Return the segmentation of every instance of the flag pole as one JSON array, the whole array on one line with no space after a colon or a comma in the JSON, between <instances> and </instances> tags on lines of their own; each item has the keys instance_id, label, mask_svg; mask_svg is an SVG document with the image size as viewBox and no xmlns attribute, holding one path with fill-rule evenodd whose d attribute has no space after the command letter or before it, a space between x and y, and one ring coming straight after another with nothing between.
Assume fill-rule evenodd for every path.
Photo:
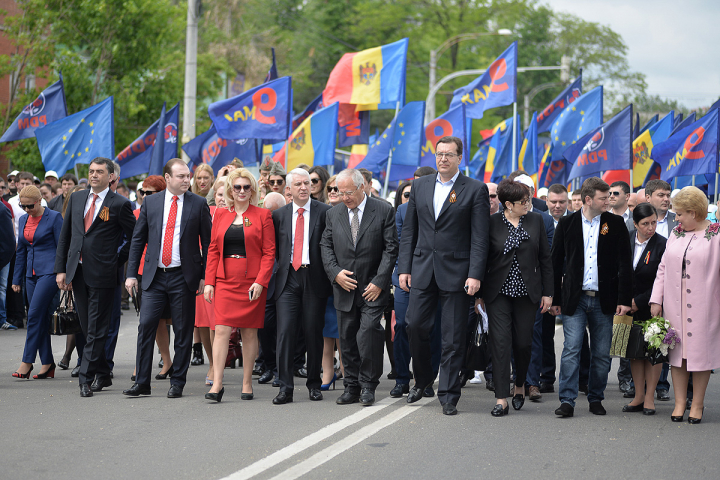
<instances>
[{"instance_id":1,"label":"flag pole","mask_svg":"<svg viewBox=\"0 0 720 480\"><path fill-rule=\"evenodd\" d=\"M718 202L718 186L719 174L716 170L715 179L715 194L714 199L716 205Z\"/></svg>"},{"instance_id":2,"label":"flag pole","mask_svg":"<svg viewBox=\"0 0 720 480\"><path fill-rule=\"evenodd\" d=\"M630 188L630 193L633 193L634 191L633 171L633 170L634 169L629 169Z\"/></svg>"},{"instance_id":3,"label":"flag pole","mask_svg":"<svg viewBox=\"0 0 720 480\"><path fill-rule=\"evenodd\" d=\"M513 102L513 120L512 143L512 167L511 171L515 171L517 168L517 143L516 139L517 139L516 135L517 131L517 102Z\"/></svg>"},{"instance_id":4,"label":"flag pole","mask_svg":"<svg viewBox=\"0 0 720 480\"><path fill-rule=\"evenodd\" d=\"M382 196L386 199L387 195L389 183L389 175L391 167L392 161L392 154L393 150L392 145L392 134L394 134L394 130L395 126L393 122L393 130L391 133L391 142L388 159L386 171L386 176ZM393 121L394 123L397 118L400 108L400 100L396 104L396 108L395 115Z\"/></svg>"},{"instance_id":5,"label":"flag pole","mask_svg":"<svg viewBox=\"0 0 720 480\"><path fill-rule=\"evenodd\" d=\"M692 175L692 186L695 186L696 178L696 176L694 175Z\"/></svg>"}]
</instances>

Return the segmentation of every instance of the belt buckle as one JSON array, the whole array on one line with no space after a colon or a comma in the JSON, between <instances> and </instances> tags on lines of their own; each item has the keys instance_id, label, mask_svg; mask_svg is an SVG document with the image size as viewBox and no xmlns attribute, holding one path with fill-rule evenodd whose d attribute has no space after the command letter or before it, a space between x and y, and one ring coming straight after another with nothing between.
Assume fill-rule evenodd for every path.
<instances>
[{"instance_id":1,"label":"belt buckle","mask_svg":"<svg viewBox=\"0 0 720 480\"><path fill-rule=\"evenodd\" d=\"M305 268L305 269L309 268L309 264L303 264L299 267L301 268Z\"/></svg>"}]
</instances>

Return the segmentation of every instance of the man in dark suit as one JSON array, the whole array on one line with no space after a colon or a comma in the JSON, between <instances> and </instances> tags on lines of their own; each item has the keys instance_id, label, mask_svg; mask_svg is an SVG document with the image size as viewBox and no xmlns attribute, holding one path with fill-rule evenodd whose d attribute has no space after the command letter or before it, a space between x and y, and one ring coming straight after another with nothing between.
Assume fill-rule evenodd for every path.
<instances>
[{"instance_id":1,"label":"man in dark suit","mask_svg":"<svg viewBox=\"0 0 720 480\"><path fill-rule=\"evenodd\" d=\"M322 264L320 242L325 226L326 213L331 207L310 198L310 175L305 169L297 168L287 174L286 179L293 202L273 212L276 241L276 254L278 265L276 277L275 295L277 315L277 360L280 388L280 392L273 400L273 404L279 405L293 402L293 364L298 328L302 324L307 348L307 385L310 400L319 401L323 398L320 388L322 384L321 371L323 344L324 315L327 299L331 294L331 286Z\"/></svg>"},{"instance_id":2,"label":"man in dark suit","mask_svg":"<svg viewBox=\"0 0 720 480\"><path fill-rule=\"evenodd\" d=\"M114 170L113 161L98 156L90 163L88 175L90 188L71 195L66 212L58 245L55 263L56 280L61 290L73 290L81 325L86 341L79 376L79 381L82 397L90 397L94 392L111 385L110 370L105 357L105 344L109 328L113 293L117 282L116 273L118 266L126 261L129 248L129 243L118 253L117 249L123 233L130 238L136 222L129 201L109 190L110 177Z\"/></svg>"},{"instance_id":3,"label":"man in dark suit","mask_svg":"<svg viewBox=\"0 0 720 480\"><path fill-rule=\"evenodd\" d=\"M162 194L145 197L131 242L126 288L130 294L138 288L137 274L144 249L147 245L142 280L142 302L138 330L136 370L136 383L122 394L132 396L149 395L155 334L162 314L168 303L172 314L174 337L174 359L171 371L171 386L167 394L168 398L178 398L182 396L192 351L192 340L195 321L195 297L198 291L202 292L204 285L205 262L210 241L212 222L206 199L189 192L191 173L183 160L176 158L168 161L163 170L167 188Z\"/></svg>"},{"instance_id":4,"label":"man in dark suit","mask_svg":"<svg viewBox=\"0 0 720 480\"><path fill-rule=\"evenodd\" d=\"M18 329L7 321L6 310L6 298L7 286L9 279L10 264L16 248L15 237L13 233L13 223L11 207L7 206L6 202L3 199L0 205L0 329Z\"/></svg>"},{"instance_id":5,"label":"man in dark suit","mask_svg":"<svg viewBox=\"0 0 720 480\"><path fill-rule=\"evenodd\" d=\"M62 208L65 200L72 190L78 183L77 178L74 174L66 173L61 180L61 184L62 188L61 193L54 198L48 202L48 207L53 210L59 212L57 213L62 213Z\"/></svg>"},{"instance_id":6,"label":"man in dark suit","mask_svg":"<svg viewBox=\"0 0 720 480\"><path fill-rule=\"evenodd\" d=\"M436 143L437 176L425 176L414 181L403 226L398 267L400 287L410 293L407 318L415 384L408 393L407 402L412 403L422 398L425 388L434 382L431 365L430 339L437 302L442 300L442 349L438 398L443 407L443 414L457 415L456 407L461 391L460 373L463 362L469 308L484 276L486 266L488 246L489 199L487 187L482 183L464 176L458 171L462 160L462 141L457 137L444 136Z\"/></svg>"},{"instance_id":7,"label":"man in dark suit","mask_svg":"<svg viewBox=\"0 0 720 480\"><path fill-rule=\"evenodd\" d=\"M562 314L565 340L560 367L560 395L561 406L554 412L559 416L570 417L574 414L575 400L578 395L579 362L584 330L589 327L590 335L591 358L588 399L590 412L596 415L605 415L606 411L602 405L610 367L609 351L612 337L613 314L624 315L629 313L632 305L632 264L631 249L627 229L621 217L608 212L610 186L596 176L584 181L582 189L583 206L581 211L560 219L555 234L552 251L555 286L556 295L553 301L553 314Z\"/></svg>"},{"instance_id":8,"label":"man in dark suit","mask_svg":"<svg viewBox=\"0 0 720 480\"><path fill-rule=\"evenodd\" d=\"M363 191L364 177L358 170L350 169L339 173L336 181L343 202L330 210L327 215L325 228L321 242L322 258L328 277L333 282L334 304L338 312L338 322L344 370L344 381L345 391L336 402L342 405L359 402L363 405L372 405L375 400L375 392L383 369L384 331L380 321L390 298L390 283L398 249L393 208L388 202L370 197Z\"/></svg>"}]
</instances>

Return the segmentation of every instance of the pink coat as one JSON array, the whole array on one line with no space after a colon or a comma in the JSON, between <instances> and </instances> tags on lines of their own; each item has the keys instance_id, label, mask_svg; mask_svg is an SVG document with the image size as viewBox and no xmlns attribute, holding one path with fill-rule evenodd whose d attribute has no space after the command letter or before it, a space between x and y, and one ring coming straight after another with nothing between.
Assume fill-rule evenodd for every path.
<instances>
[{"instance_id":1,"label":"pink coat","mask_svg":"<svg viewBox=\"0 0 720 480\"><path fill-rule=\"evenodd\" d=\"M666 250L659 266L651 297L650 302L662 305L664 316L678 332L683 345L678 345L668 353L671 366L681 367L684 352L687 359L687 371L705 371L720 367L720 234L720 224L714 223L704 232L680 232L676 229L670 232ZM687 262L686 266L685 319L681 312L681 288L682 262L684 254Z\"/></svg>"}]
</instances>

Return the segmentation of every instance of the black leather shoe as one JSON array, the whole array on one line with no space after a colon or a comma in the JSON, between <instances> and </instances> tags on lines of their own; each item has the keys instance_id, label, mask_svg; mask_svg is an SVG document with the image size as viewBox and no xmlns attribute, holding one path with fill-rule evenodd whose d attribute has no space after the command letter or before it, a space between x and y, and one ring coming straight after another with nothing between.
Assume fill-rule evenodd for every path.
<instances>
[{"instance_id":1,"label":"black leather shoe","mask_svg":"<svg viewBox=\"0 0 720 480\"><path fill-rule=\"evenodd\" d=\"M606 411L601 402L597 401L598 402L590 402L589 405L589 411L595 415L606 415Z\"/></svg>"},{"instance_id":2,"label":"black leather shoe","mask_svg":"<svg viewBox=\"0 0 720 480\"><path fill-rule=\"evenodd\" d=\"M553 412L557 415L561 417L572 417L574 414L574 407L567 403L561 403L561 406Z\"/></svg>"},{"instance_id":3,"label":"black leather shoe","mask_svg":"<svg viewBox=\"0 0 720 480\"><path fill-rule=\"evenodd\" d=\"M643 408L643 415L644 415L648 416L655 415L656 411L655 409Z\"/></svg>"},{"instance_id":4,"label":"black leather shoe","mask_svg":"<svg viewBox=\"0 0 720 480\"><path fill-rule=\"evenodd\" d=\"M632 387L624 393L627 394L634 396L633 397L634 399L635 394L635 390L634 386L630 386Z\"/></svg>"},{"instance_id":5,"label":"black leather shoe","mask_svg":"<svg viewBox=\"0 0 720 480\"><path fill-rule=\"evenodd\" d=\"M431 385L427 387L426 387L423 392L423 397L431 398L435 396L435 392L432 386Z\"/></svg>"},{"instance_id":6,"label":"black leather shoe","mask_svg":"<svg viewBox=\"0 0 720 480\"><path fill-rule=\"evenodd\" d=\"M309 390L309 399L312 401L319 401L323 400L323 396L321 390L318 388L312 388L310 389Z\"/></svg>"},{"instance_id":7,"label":"black leather shoe","mask_svg":"<svg viewBox=\"0 0 720 480\"><path fill-rule=\"evenodd\" d=\"M623 394L623 398L633 398L635 397L635 393L634 391L632 392L626 392Z\"/></svg>"},{"instance_id":8,"label":"black leather shoe","mask_svg":"<svg viewBox=\"0 0 720 480\"><path fill-rule=\"evenodd\" d=\"M259 376L263 374L265 371L264 367L260 364L256 362L254 365L253 370L253 375Z\"/></svg>"},{"instance_id":9,"label":"black leather shoe","mask_svg":"<svg viewBox=\"0 0 720 480\"><path fill-rule=\"evenodd\" d=\"M408 394L409 392L409 384L396 384L393 388L390 393L390 396L394 398L399 398L403 396L404 394Z\"/></svg>"},{"instance_id":10,"label":"black leather shoe","mask_svg":"<svg viewBox=\"0 0 720 480\"><path fill-rule=\"evenodd\" d=\"M183 387L176 385L172 385L168 391L167 396L169 398L178 398L182 397L183 391Z\"/></svg>"},{"instance_id":11,"label":"black leather shoe","mask_svg":"<svg viewBox=\"0 0 720 480\"><path fill-rule=\"evenodd\" d=\"M553 393L555 392L554 385L549 383L542 383L541 381L539 389L540 393Z\"/></svg>"},{"instance_id":12,"label":"black leather shoe","mask_svg":"<svg viewBox=\"0 0 720 480\"><path fill-rule=\"evenodd\" d=\"M669 393L668 390L657 390L656 392L656 396L658 400L663 401L669 401L670 399Z\"/></svg>"},{"instance_id":13,"label":"black leather shoe","mask_svg":"<svg viewBox=\"0 0 720 480\"><path fill-rule=\"evenodd\" d=\"M504 409L501 404L496 404L491 412L491 415L495 417L500 417L506 415L508 415L509 411L509 406L505 406Z\"/></svg>"},{"instance_id":14,"label":"black leather shoe","mask_svg":"<svg viewBox=\"0 0 720 480\"><path fill-rule=\"evenodd\" d=\"M112 386L112 381L109 377L99 378L101 377L96 377L89 388L94 392L100 392L103 388Z\"/></svg>"},{"instance_id":15,"label":"black leather shoe","mask_svg":"<svg viewBox=\"0 0 720 480\"><path fill-rule=\"evenodd\" d=\"M71 372L71 377L75 377L75 378L79 377L79 375L80 365L77 365Z\"/></svg>"},{"instance_id":16,"label":"black leather shoe","mask_svg":"<svg viewBox=\"0 0 720 480\"><path fill-rule=\"evenodd\" d=\"M683 422L684 418L684 415L677 416L671 415L671 421L674 422Z\"/></svg>"},{"instance_id":17,"label":"black leather shoe","mask_svg":"<svg viewBox=\"0 0 720 480\"><path fill-rule=\"evenodd\" d=\"M301 368L295 370L294 373L295 376L301 378L307 378L307 370L305 367L301 367Z\"/></svg>"},{"instance_id":18,"label":"black leather shoe","mask_svg":"<svg viewBox=\"0 0 720 480\"><path fill-rule=\"evenodd\" d=\"M360 397L360 401L361 405L365 406L369 406L375 403L375 397L374 392L369 388L362 388Z\"/></svg>"},{"instance_id":19,"label":"black leather shoe","mask_svg":"<svg viewBox=\"0 0 720 480\"><path fill-rule=\"evenodd\" d=\"M623 405L622 411L627 413L630 412L639 412L643 411L643 405L641 404L633 406L633 405L628 404L624 406Z\"/></svg>"},{"instance_id":20,"label":"black leather shoe","mask_svg":"<svg viewBox=\"0 0 720 480\"><path fill-rule=\"evenodd\" d=\"M495 387L493 379L489 379L487 380L486 381L486 389L490 391L495 391Z\"/></svg>"},{"instance_id":21,"label":"black leather shoe","mask_svg":"<svg viewBox=\"0 0 720 480\"><path fill-rule=\"evenodd\" d=\"M83 397L92 397L93 393L90 387L87 383L83 383L85 384L80 384L80 396Z\"/></svg>"},{"instance_id":22,"label":"black leather shoe","mask_svg":"<svg viewBox=\"0 0 720 480\"><path fill-rule=\"evenodd\" d=\"M131 388L123 391L122 393L125 395L130 396L151 395L151 389L150 385L143 385L135 383Z\"/></svg>"},{"instance_id":23,"label":"black leather shoe","mask_svg":"<svg viewBox=\"0 0 720 480\"><path fill-rule=\"evenodd\" d=\"M274 387L280 387L280 382L278 378L277 378L273 380L272 385Z\"/></svg>"},{"instance_id":24,"label":"black leather shoe","mask_svg":"<svg viewBox=\"0 0 720 480\"><path fill-rule=\"evenodd\" d=\"M356 403L360 400L360 395L354 394L346 391L335 401L339 405L347 405L351 404Z\"/></svg>"},{"instance_id":25,"label":"black leather shoe","mask_svg":"<svg viewBox=\"0 0 720 480\"><path fill-rule=\"evenodd\" d=\"M391 369L391 371L387 374L387 378L393 380L397 378L397 373L394 371L396 370Z\"/></svg>"},{"instance_id":26,"label":"black leather shoe","mask_svg":"<svg viewBox=\"0 0 720 480\"><path fill-rule=\"evenodd\" d=\"M292 393L282 392L282 391L278 393L278 395L273 399L272 403L275 405L282 405L288 403L292 403L293 401L293 395Z\"/></svg>"},{"instance_id":27,"label":"black leather shoe","mask_svg":"<svg viewBox=\"0 0 720 480\"><path fill-rule=\"evenodd\" d=\"M518 410L520 410L524 404L525 398L523 395L519 394L515 394L512 399L512 403L513 409Z\"/></svg>"},{"instance_id":28,"label":"black leather shoe","mask_svg":"<svg viewBox=\"0 0 720 480\"><path fill-rule=\"evenodd\" d=\"M442 410L443 408L443 414L446 415L457 415L458 412L456 406L450 403L448 403L443 405Z\"/></svg>"},{"instance_id":29,"label":"black leather shoe","mask_svg":"<svg viewBox=\"0 0 720 480\"><path fill-rule=\"evenodd\" d=\"M267 370L259 377L258 382L260 384L265 384L269 383L274 379L274 375L272 371L271 370Z\"/></svg>"},{"instance_id":30,"label":"black leather shoe","mask_svg":"<svg viewBox=\"0 0 720 480\"><path fill-rule=\"evenodd\" d=\"M416 386L413 386L409 391L407 398L407 403L412 403L416 402L422 398L424 390Z\"/></svg>"}]
</instances>

